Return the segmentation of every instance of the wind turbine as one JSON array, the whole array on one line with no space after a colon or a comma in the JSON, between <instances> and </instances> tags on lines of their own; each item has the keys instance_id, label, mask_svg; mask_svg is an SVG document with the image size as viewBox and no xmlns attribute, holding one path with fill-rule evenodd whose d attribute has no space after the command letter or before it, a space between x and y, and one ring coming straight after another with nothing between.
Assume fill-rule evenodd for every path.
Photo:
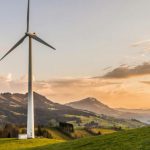
<instances>
[{"instance_id":1,"label":"wind turbine","mask_svg":"<svg viewBox=\"0 0 150 150\"><path fill-rule=\"evenodd\" d=\"M57 50L52 46L50 45L39 37L34 33L29 32L30 13L30 0L28 0L27 13L27 29L24 36L5 54L0 60L1 61L16 48L28 37L29 39L29 58L28 79L28 100L27 117L27 138L33 138L35 137L34 130L34 100L33 96L32 81L32 39L33 39L45 45L54 50Z\"/></svg>"}]
</instances>

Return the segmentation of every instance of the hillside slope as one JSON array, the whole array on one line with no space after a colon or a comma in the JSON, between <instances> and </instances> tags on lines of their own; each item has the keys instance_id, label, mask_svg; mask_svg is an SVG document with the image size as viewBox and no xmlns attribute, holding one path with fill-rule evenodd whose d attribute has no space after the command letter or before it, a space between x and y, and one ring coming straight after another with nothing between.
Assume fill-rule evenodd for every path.
<instances>
[{"instance_id":1,"label":"hillside slope","mask_svg":"<svg viewBox=\"0 0 150 150\"><path fill-rule=\"evenodd\" d=\"M94 137L90 137L71 141L67 142L51 140L44 139L40 139L26 140L20 141L12 139L0 139L0 150L10 150L8 149L15 150L63 150L77 150L75 149L82 150L150 150L150 127L146 127L148 128L142 128L126 131L124 131L107 135L100 136Z\"/></svg>"},{"instance_id":2,"label":"hillside slope","mask_svg":"<svg viewBox=\"0 0 150 150\"><path fill-rule=\"evenodd\" d=\"M137 129L129 131L120 132L108 135L101 136L95 137L86 138L66 143L56 145L52 145L41 147L40 150L48 149L53 150L66 150L64 149L71 150L77 150L75 149L82 150L150 150L150 128L140 128L142 129ZM37 150L39 149L38 147Z\"/></svg>"}]
</instances>

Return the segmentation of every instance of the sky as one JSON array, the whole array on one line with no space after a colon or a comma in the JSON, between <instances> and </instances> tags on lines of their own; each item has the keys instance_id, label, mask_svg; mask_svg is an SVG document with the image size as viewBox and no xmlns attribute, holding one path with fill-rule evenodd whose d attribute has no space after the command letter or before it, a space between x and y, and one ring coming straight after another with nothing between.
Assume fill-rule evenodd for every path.
<instances>
[{"instance_id":1,"label":"sky","mask_svg":"<svg viewBox=\"0 0 150 150\"><path fill-rule=\"evenodd\" d=\"M149 68L150 50L150 12L149 10L150 0L145 0L80 0L31 0L30 31L34 32L50 44L57 48L56 52L34 41L33 44L34 83L35 90L56 102L63 103L81 99L89 96L95 97L104 103L112 107L141 108L150 108L150 72ZM0 0L0 46L0 58L4 55L10 47L24 35L26 28L26 20L27 0ZM28 42L27 40L0 63L0 92L27 92L28 55Z\"/></svg>"}]
</instances>

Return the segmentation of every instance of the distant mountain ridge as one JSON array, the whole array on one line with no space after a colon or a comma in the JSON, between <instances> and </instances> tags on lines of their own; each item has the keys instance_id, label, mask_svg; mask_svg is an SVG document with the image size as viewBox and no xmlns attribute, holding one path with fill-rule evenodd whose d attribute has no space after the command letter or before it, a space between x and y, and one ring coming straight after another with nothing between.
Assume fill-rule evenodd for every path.
<instances>
[{"instance_id":1,"label":"distant mountain ridge","mask_svg":"<svg viewBox=\"0 0 150 150\"><path fill-rule=\"evenodd\" d=\"M86 116L90 115L91 116L95 114L91 113L90 113L75 109L72 108L67 106L56 103L55 103L51 101L45 97L37 93L34 93L35 118L35 122L38 124L47 124L49 120L54 119L54 118L59 120L60 121L64 121L79 120L78 118L72 117L66 118L65 115L68 114L72 115L76 115L83 114L81 115ZM0 94L0 122L6 122L22 124L26 124L27 116L27 94L20 94L2 93L4 94Z\"/></svg>"},{"instance_id":2,"label":"distant mountain ridge","mask_svg":"<svg viewBox=\"0 0 150 150\"><path fill-rule=\"evenodd\" d=\"M147 113L145 114L149 113L150 115L150 109L135 109L121 108L116 108L116 110L126 112L141 113L144 113L142 114Z\"/></svg>"},{"instance_id":3,"label":"distant mountain ridge","mask_svg":"<svg viewBox=\"0 0 150 150\"><path fill-rule=\"evenodd\" d=\"M150 115L150 111L148 110L146 111L142 110L138 110L122 109L117 109L111 108L108 106L102 103L98 100L92 97L90 97L77 101L65 104L67 105L65 106L70 106L70 107L83 110L87 110L98 114L102 114L114 117L121 118L130 119L134 118L146 123L150 123L149 121ZM144 112L146 113L141 113Z\"/></svg>"},{"instance_id":4,"label":"distant mountain ridge","mask_svg":"<svg viewBox=\"0 0 150 150\"><path fill-rule=\"evenodd\" d=\"M38 125L38 124L47 125L52 120L56 120L57 122L61 121L62 122L68 122L72 123L76 126L84 127L85 126L89 123L94 121L97 124L103 126L120 126L120 125L124 127L125 126L130 128L134 128L143 126L146 125L136 120L124 119L119 119L112 117L111 117L104 115L100 115L93 112L92 111L84 110L73 108L69 106L63 105L56 103L37 93L34 93L35 119L35 124ZM17 94L6 93L2 93L4 94L0 94L0 125L7 123L19 124L23 124L26 125L27 119L27 94L23 94L15 93ZM95 105L97 105L98 104L96 100L92 99L86 103L91 103L95 101ZM103 106L104 108L108 106Z\"/></svg>"}]
</instances>

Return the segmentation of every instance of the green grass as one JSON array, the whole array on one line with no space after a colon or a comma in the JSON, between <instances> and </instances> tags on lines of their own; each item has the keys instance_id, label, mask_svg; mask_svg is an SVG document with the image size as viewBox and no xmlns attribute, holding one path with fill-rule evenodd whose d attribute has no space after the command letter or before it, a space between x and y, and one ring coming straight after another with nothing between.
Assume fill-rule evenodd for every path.
<instances>
[{"instance_id":1,"label":"green grass","mask_svg":"<svg viewBox=\"0 0 150 150\"><path fill-rule=\"evenodd\" d=\"M35 139L23 140L13 139L9 139L5 138L7 139L0 139L0 150L14 150L29 149L27 148L32 149L32 148L35 149L33 148L41 146L45 147L43 146L50 144L51 146L51 144L63 142L63 140L58 140L52 139L54 140L46 139Z\"/></svg>"},{"instance_id":2,"label":"green grass","mask_svg":"<svg viewBox=\"0 0 150 150\"><path fill-rule=\"evenodd\" d=\"M1 139L0 142L0 150L150 150L150 127L144 128L136 129L125 131L118 132L110 134L98 136L96 137L94 136L76 140L65 142L61 141L44 139L24 140L23 141L12 139Z\"/></svg>"}]
</instances>

